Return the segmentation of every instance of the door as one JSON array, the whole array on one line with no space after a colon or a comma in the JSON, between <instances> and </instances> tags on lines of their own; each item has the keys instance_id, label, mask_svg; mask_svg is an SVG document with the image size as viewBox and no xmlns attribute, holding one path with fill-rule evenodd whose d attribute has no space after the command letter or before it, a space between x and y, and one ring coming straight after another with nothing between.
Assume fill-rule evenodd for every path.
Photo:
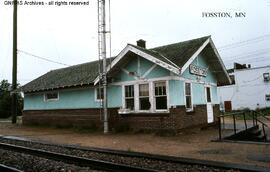
<instances>
[{"instance_id":1,"label":"door","mask_svg":"<svg viewBox=\"0 0 270 172\"><path fill-rule=\"evenodd\" d=\"M225 111L226 112L231 112L232 110L232 108L231 101L224 101Z\"/></svg>"},{"instance_id":2,"label":"door","mask_svg":"<svg viewBox=\"0 0 270 172\"><path fill-rule=\"evenodd\" d=\"M210 123L214 122L213 105L212 107L211 96L211 91L210 87L206 87L206 98L207 114L207 122Z\"/></svg>"}]
</instances>

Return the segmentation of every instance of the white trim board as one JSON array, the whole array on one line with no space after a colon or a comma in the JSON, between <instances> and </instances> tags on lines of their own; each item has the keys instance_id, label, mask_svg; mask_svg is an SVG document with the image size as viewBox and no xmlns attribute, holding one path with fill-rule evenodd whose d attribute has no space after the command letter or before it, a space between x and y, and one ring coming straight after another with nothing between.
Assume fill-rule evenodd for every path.
<instances>
[{"instance_id":1,"label":"white trim board","mask_svg":"<svg viewBox=\"0 0 270 172\"><path fill-rule=\"evenodd\" d=\"M154 64L143 74L142 78L145 78L157 65L158 64Z\"/></svg>"},{"instance_id":2,"label":"white trim board","mask_svg":"<svg viewBox=\"0 0 270 172\"><path fill-rule=\"evenodd\" d=\"M110 66L107 67L107 72L108 72L124 57L126 53L130 51L152 62L174 73L178 75L180 74L180 68L178 68L169 64L166 63L146 53L130 45L127 45L117 56L112 62ZM94 85L96 85L99 81L99 77L98 75L94 81Z\"/></svg>"},{"instance_id":3,"label":"white trim board","mask_svg":"<svg viewBox=\"0 0 270 172\"><path fill-rule=\"evenodd\" d=\"M223 71L224 72L226 76L229 81L229 83L232 83L228 73L224 64L223 61L222 61L220 56L211 38L209 38L209 41L211 46L214 51L214 52L218 59L220 64L221 64Z\"/></svg>"},{"instance_id":4,"label":"white trim board","mask_svg":"<svg viewBox=\"0 0 270 172\"><path fill-rule=\"evenodd\" d=\"M207 45L210 41L210 38L208 38L203 44L202 46L201 44L201 46L189 59L184 65L181 70L181 74L187 69L188 69L189 66L196 58L202 51Z\"/></svg>"},{"instance_id":5,"label":"white trim board","mask_svg":"<svg viewBox=\"0 0 270 172\"><path fill-rule=\"evenodd\" d=\"M212 83L200 81L192 80L187 78L176 76L168 76L164 77L155 78L147 79L143 79L131 81L127 81L115 82L108 85L121 85L132 84L141 83L145 82L145 83L154 81L171 80L175 80L186 81L188 82L201 84L206 85L217 86L217 84L216 83Z\"/></svg>"}]
</instances>

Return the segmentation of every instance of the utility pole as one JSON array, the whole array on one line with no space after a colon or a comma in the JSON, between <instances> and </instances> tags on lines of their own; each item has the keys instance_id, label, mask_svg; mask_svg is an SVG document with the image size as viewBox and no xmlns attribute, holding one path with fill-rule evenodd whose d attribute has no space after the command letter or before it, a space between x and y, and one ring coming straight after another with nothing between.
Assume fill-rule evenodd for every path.
<instances>
[{"instance_id":1,"label":"utility pole","mask_svg":"<svg viewBox=\"0 0 270 172\"><path fill-rule=\"evenodd\" d=\"M13 15L13 61L12 78L12 92L11 90L12 98L12 105L11 109L12 117L12 122L14 125L17 121L17 93L15 91L17 87L17 0L14 0L14 5L13 3L14 8Z\"/></svg>"},{"instance_id":2,"label":"utility pole","mask_svg":"<svg viewBox=\"0 0 270 172\"><path fill-rule=\"evenodd\" d=\"M99 58L102 59L103 59L103 65L102 80L104 97L103 98L103 106L104 124L104 132L105 134L108 133L108 120L107 101L107 74L106 55L106 25L105 4L105 0L98 0L98 34Z\"/></svg>"}]
</instances>

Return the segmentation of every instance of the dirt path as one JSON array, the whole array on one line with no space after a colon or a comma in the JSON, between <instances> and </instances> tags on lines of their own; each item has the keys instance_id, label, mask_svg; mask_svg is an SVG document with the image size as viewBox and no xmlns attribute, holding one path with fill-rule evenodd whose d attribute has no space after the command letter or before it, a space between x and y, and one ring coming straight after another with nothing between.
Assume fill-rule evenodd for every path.
<instances>
[{"instance_id":1,"label":"dirt path","mask_svg":"<svg viewBox=\"0 0 270 172\"><path fill-rule=\"evenodd\" d=\"M219 142L210 141L217 138L217 130L212 128L204 130L195 129L186 131L174 137L162 137L151 134L113 134L103 135L103 133L82 133L69 129L60 129L36 127L29 127L18 125L12 125L9 123L0 123L0 135L17 136L23 137L35 140L47 141L55 143L97 147L134 151L176 156L218 161L226 162L247 164L261 166L270 168L270 145L256 144L223 143Z\"/></svg>"}]
</instances>

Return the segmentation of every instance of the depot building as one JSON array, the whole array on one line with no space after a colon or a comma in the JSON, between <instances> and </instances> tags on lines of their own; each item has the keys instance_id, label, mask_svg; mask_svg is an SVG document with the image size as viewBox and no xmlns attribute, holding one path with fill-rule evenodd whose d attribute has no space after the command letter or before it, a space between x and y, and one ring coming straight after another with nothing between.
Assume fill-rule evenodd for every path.
<instances>
[{"instance_id":1,"label":"depot building","mask_svg":"<svg viewBox=\"0 0 270 172\"><path fill-rule=\"evenodd\" d=\"M108 58L107 63L108 89L107 91L108 97L107 101L108 105L109 127L112 131L116 126L127 125L133 129L171 129L176 130L201 125L207 125L214 122L219 114L219 102L217 92L217 86L223 84L230 84L229 76L210 36L204 37L177 43L166 45L148 49L144 40L137 41L137 45L128 44L116 57ZM95 126L99 128L103 128L103 90L99 75L100 67L100 61L95 61L64 68L53 70L28 83L21 88L24 94L23 124L27 125L31 124L61 126Z\"/></svg>"}]
</instances>

